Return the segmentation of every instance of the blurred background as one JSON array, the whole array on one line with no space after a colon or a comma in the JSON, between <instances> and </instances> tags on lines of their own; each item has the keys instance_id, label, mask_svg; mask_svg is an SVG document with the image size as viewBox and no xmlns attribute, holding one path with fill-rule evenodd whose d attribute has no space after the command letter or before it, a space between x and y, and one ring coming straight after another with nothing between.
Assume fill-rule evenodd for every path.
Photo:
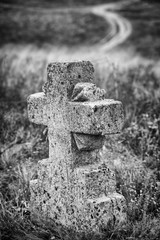
<instances>
[{"instance_id":1,"label":"blurred background","mask_svg":"<svg viewBox=\"0 0 160 240\"><path fill-rule=\"evenodd\" d=\"M14 77L19 78L32 78L37 79L37 74L39 79L45 78L46 73L45 71L47 63L52 61L91 60L95 66L103 67L103 72L109 71L108 67L112 62L121 68L126 68L141 64L145 65L153 63L156 74L159 74L160 40L159 42L160 28L160 5L158 1L136 0L118 1L120 0L85 0L81 1L77 0L64 0L60 1L56 0L30 0L26 1L14 0L1 0L0 7L0 59L5 59L5 64L7 61L7 82L13 81ZM34 86L36 81L31 81ZM33 85L32 90L36 91ZM3 65L3 74L5 70Z\"/></svg>"},{"instance_id":2,"label":"blurred background","mask_svg":"<svg viewBox=\"0 0 160 240\"><path fill-rule=\"evenodd\" d=\"M38 220L34 223L30 218L30 179L37 179L37 161L48 157L48 148L47 127L29 123L27 112L27 97L32 93L42 91L42 86L47 76L46 70L48 63L58 61L90 60L95 68L95 83L106 90L106 98L118 99L123 102L125 116L125 120L121 135L107 136L103 156L106 162L114 164L117 191L125 196L127 204L127 221L123 229L113 225L106 229L106 237L100 239L151 239L155 240L160 239L160 113L160 2L153 0L31 0L26 1L16 0L0 0L0 7L0 239L4 240L61 239L78 240L99 239L99 238L76 237L69 232L58 229L52 224Z\"/></svg>"}]
</instances>

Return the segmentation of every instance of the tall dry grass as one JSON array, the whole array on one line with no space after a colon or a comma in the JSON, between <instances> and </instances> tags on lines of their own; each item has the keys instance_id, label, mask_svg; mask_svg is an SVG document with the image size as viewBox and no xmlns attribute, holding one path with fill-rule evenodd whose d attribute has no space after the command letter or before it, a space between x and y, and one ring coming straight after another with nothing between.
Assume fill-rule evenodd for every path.
<instances>
[{"instance_id":1,"label":"tall dry grass","mask_svg":"<svg viewBox=\"0 0 160 240\"><path fill-rule=\"evenodd\" d=\"M70 230L55 226L54 221L45 222L44 220L34 222L30 219L29 200L30 195L29 186L29 180L36 178L36 164L38 160L47 157L48 153L48 143L45 129L30 123L27 118L25 96L33 92L39 91L44 80L42 77L47 62L43 60L39 66L39 71L35 68L25 72L26 63L20 69L20 75L15 74L12 59L3 58L0 63L1 107L0 115L1 121L1 160L0 164L1 178L0 190L1 194L0 201L0 227L1 239L86 239L159 239L160 235L160 205L159 201L160 197L160 162L159 158L160 148L160 110L160 97L159 92L160 84L159 80L154 74L152 70L152 66L146 67L141 66L127 71L121 71L113 65L109 64L102 68L99 64L95 64L96 70L96 81L99 86L105 87L107 92L106 97L120 100L123 102L125 113L125 122L122 134L114 137L109 135L105 144L104 156L115 163L117 190L125 196L127 205L127 222L122 226L115 223L109 223L98 237L90 233L88 235L75 233ZM9 155L9 151L14 150L20 145L23 146L13 153ZM27 70L31 64L30 59L26 59L29 63ZM30 147L26 147L25 143L31 143ZM7 150L8 157L3 157Z\"/></svg>"}]
</instances>

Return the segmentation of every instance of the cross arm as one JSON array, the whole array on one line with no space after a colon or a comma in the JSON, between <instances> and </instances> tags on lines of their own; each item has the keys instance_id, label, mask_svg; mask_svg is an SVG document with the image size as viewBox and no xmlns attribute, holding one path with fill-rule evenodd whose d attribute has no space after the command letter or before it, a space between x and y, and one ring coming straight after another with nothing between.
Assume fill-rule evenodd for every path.
<instances>
[{"instance_id":1,"label":"cross arm","mask_svg":"<svg viewBox=\"0 0 160 240\"><path fill-rule=\"evenodd\" d=\"M27 100L28 100L28 116L30 121L34 123L39 124L47 125L47 100L45 94L42 92L34 94L33 94L29 96Z\"/></svg>"},{"instance_id":2,"label":"cross arm","mask_svg":"<svg viewBox=\"0 0 160 240\"><path fill-rule=\"evenodd\" d=\"M119 133L120 132L123 125L124 120L124 116L122 104L121 102L110 99L103 99L105 100L100 100L92 102L70 102L69 105L70 111L69 109L70 117L70 128L72 132L90 134L99 134L104 135L108 134Z\"/></svg>"}]
</instances>

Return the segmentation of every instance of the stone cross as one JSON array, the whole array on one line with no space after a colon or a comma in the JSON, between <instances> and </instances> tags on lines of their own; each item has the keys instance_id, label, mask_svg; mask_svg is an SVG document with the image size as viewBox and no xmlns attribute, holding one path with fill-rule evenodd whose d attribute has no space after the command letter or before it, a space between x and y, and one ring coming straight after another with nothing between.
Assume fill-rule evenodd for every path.
<instances>
[{"instance_id":1,"label":"stone cross","mask_svg":"<svg viewBox=\"0 0 160 240\"><path fill-rule=\"evenodd\" d=\"M31 185L31 205L32 211L36 216L40 215L54 219L56 223L72 228L78 231L97 231L106 226L109 220L125 220L125 202L123 196L115 192L116 185L114 171L107 166L107 161L101 159L101 151L104 141L105 135L110 134L119 133L122 127L123 121L123 110L121 102L107 99L104 99L104 91L98 88L92 83L94 79L94 69L92 64L86 60L81 62L59 63L52 63L48 65L47 74L47 81L43 87L43 92L30 95L28 99L28 115L31 122L38 124L42 124L48 126L49 150L49 158L39 161L38 176L36 180L32 180Z\"/></svg>"}]
</instances>

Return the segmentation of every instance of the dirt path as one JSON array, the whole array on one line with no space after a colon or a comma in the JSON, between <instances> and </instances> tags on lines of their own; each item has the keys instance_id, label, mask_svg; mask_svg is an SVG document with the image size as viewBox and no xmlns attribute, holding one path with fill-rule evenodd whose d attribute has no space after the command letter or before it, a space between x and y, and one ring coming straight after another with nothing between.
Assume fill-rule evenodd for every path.
<instances>
[{"instance_id":1,"label":"dirt path","mask_svg":"<svg viewBox=\"0 0 160 240\"><path fill-rule=\"evenodd\" d=\"M130 35L132 31L132 26L130 22L126 19L121 16L115 12L111 12L110 10L114 11L115 10L118 8L120 8L126 1L121 2L123 3L115 4L105 4L93 7L91 11L96 15L97 15L104 18L110 25L110 30L108 35L103 39L99 42L100 48L101 50L106 52L111 50L115 47L124 42Z\"/></svg>"}]
</instances>

